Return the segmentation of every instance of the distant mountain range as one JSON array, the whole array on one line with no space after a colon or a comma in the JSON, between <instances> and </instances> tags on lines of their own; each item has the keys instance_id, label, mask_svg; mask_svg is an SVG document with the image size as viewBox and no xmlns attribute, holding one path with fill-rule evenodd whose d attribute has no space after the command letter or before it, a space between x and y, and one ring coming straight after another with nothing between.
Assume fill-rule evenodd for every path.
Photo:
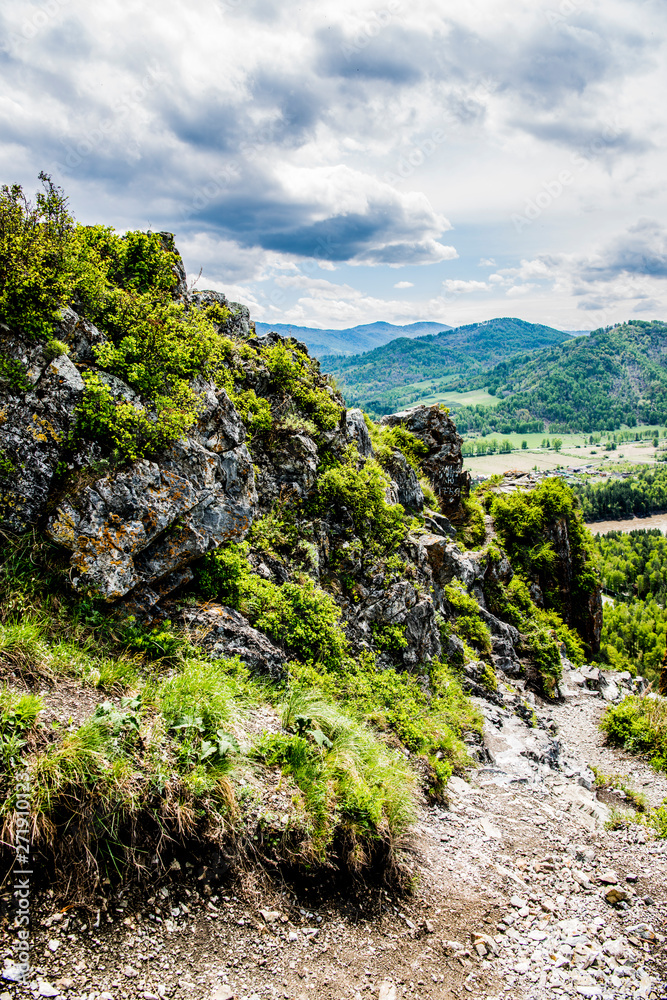
<instances>
[{"instance_id":1,"label":"distant mountain range","mask_svg":"<svg viewBox=\"0 0 667 1000\"><path fill-rule=\"evenodd\" d=\"M349 404L360 406L377 415L394 411L437 393L450 390L462 382L479 376L478 381L483 382L483 373L510 359L528 360L532 352L569 342L575 334L513 318L500 318L481 323L446 329L436 334L409 339L403 336L363 354L344 357L331 355L320 357L322 368L335 375Z\"/></svg>"},{"instance_id":2,"label":"distant mountain range","mask_svg":"<svg viewBox=\"0 0 667 1000\"><path fill-rule=\"evenodd\" d=\"M490 371L468 375L465 388L487 387L501 398L495 411L498 421L505 418L540 419L548 422L551 431L581 430L586 432L617 429L623 424L633 426L638 423L659 424L667 422L667 324L659 321L633 321L610 328L593 331L589 336L549 347L526 358L514 358L502 362Z\"/></svg>"},{"instance_id":3,"label":"distant mountain range","mask_svg":"<svg viewBox=\"0 0 667 1000\"><path fill-rule=\"evenodd\" d=\"M318 358L324 355L352 355L372 350L397 338L412 338L453 329L445 324L434 322L418 322L402 326L381 321L340 330L310 328L286 324L255 323L257 333L261 336L273 331L283 336L291 336L305 343L310 353Z\"/></svg>"}]
</instances>

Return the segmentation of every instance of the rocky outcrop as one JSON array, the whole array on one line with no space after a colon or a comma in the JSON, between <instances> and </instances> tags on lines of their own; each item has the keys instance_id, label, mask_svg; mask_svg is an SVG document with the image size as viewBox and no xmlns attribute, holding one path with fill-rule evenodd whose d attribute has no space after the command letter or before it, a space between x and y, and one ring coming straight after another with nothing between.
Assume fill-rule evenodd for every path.
<instances>
[{"instance_id":1,"label":"rocky outcrop","mask_svg":"<svg viewBox=\"0 0 667 1000\"><path fill-rule=\"evenodd\" d=\"M0 427L0 457L4 459L0 487L0 523L13 532L21 532L38 518L45 507L62 453L76 424L76 408L83 398L84 383L76 367L65 353L49 360L43 343L33 343L3 326L0 330L4 354L8 364L8 375L4 380Z\"/></svg>"},{"instance_id":2,"label":"rocky outcrop","mask_svg":"<svg viewBox=\"0 0 667 1000\"><path fill-rule=\"evenodd\" d=\"M461 511L461 500L469 491L470 481L469 474L463 471L462 440L447 410L438 405L422 406L383 417L382 422L385 426L403 426L426 445L428 451L421 461L423 472L431 482L439 500L442 512L455 521Z\"/></svg>"},{"instance_id":3,"label":"rocky outcrop","mask_svg":"<svg viewBox=\"0 0 667 1000\"><path fill-rule=\"evenodd\" d=\"M121 598L140 585L153 586L226 541L243 539L253 522L254 476L250 455L244 443L246 429L224 390L205 393L206 409L194 433L173 445L155 461L140 461L119 472L111 472L79 487L72 485L47 521L47 535L71 551L71 579L74 587L109 601Z\"/></svg>"},{"instance_id":4,"label":"rocky outcrop","mask_svg":"<svg viewBox=\"0 0 667 1000\"><path fill-rule=\"evenodd\" d=\"M416 474L414 470L400 451L394 449L389 456L383 457L383 467L392 479L392 485L389 492L388 500L393 503L399 503L408 511L421 511L424 506L424 494Z\"/></svg>"},{"instance_id":5,"label":"rocky outcrop","mask_svg":"<svg viewBox=\"0 0 667 1000\"><path fill-rule=\"evenodd\" d=\"M356 444L359 454L363 458L369 458L373 456L373 450L370 435L364 419L363 412L359 409L349 409L346 414L346 424L347 436L352 443Z\"/></svg>"}]
</instances>

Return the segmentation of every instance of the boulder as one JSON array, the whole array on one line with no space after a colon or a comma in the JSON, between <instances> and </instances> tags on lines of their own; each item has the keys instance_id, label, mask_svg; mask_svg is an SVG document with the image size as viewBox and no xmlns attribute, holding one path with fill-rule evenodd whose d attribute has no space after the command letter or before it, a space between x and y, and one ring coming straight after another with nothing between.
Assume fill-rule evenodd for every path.
<instances>
[{"instance_id":1,"label":"boulder","mask_svg":"<svg viewBox=\"0 0 667 1000\"><path fill-rule=\"evenodd\" d=\"M182 613L181 620L191 631L191 638L197 645L201 645L212 659L218 659L236 656L252 669L269 675L276 680L282 677L286 662L286 657L282 650L274 645L265 634L253 628L241 614L226 606L208 605L204 608L188 609Z\"/></svg>"},{"instance_id":2,"label":"boulder","mask_svg":"<svg viewBox=\"0 0 667 1000\"><path fill-rule=\"evenodd\" d=\"M47 535L71 551L71 579L74 587L107 600L119 599L141 584L158 593L161 588L154 585L226 541L241 540L250 528L255 494L252 462L244 442L245 428L224 390L206 396L206 408L195 431L163 452L156 461L137 461L121 471L108 473L92 482L69 488L48 521Z\"/></svg>"}]
</instances>

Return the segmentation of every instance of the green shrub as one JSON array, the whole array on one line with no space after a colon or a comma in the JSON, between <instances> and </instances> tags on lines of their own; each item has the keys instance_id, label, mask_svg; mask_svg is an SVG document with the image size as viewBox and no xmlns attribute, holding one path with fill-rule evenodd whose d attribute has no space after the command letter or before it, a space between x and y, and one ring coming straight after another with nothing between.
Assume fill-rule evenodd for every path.
<instances>
[{"instance_id":1,"label":"green shrub","mask_svg":"<svg viewBox=\"0 0 667 1000\"><path fill-rule=\"evenodd\" d=\"M405 537L407 525L403 507L399 504L388 504L385 493L391 482L375 460L367 460L358 468L358 450L353 446L348 448L344 463L327 468L318 478L312 505L316 513L323 515L329 510L339 511L344 507L352 517L355 534L368 544L385 551L394 551Z\"/></svg>"},{"instance_id":2,"label":"green shrub","mask_svg":"<svg viewBox=\"0 0 667 1000\"><path fill-rule=\"evenodd\" d=\"M18 360L9 358L0 350L0 385L3 390L16 394L23 393L29 390L31 384L27 376L27 370L24 364Z\"/></svg>"},{"instance_id":3,"label":"green shrub","mask_svg":"<svg viewBox=\"0 0 667 1000\"><path fill-rule=\"evenodd\" d=\"M560 478L549 478L530 491L516 491L510 495L488 493L495 526L514 568L522 570L531 577L537 577L543 594L546 608L561 613L561 583L555 550L546 536L548 530L563 522L567 527L572 573L566 587L575 615L586 616L590 595L599 586L592 555L592 541L583 521L578 500L568 486Z\"/></svg>"},{"instance_id":4,"label":"green shrub","mask_svg":"<svg viewBox=\"0 0 667 1000\"><path fill-rule=\"evenodd\" d=\"M254 626L265 633L304 663L328 670L339 670L347 648L347 641L339 623L341 612L333 597L315 585L311 579L306 577L301 583L286 583L280 586L254 575L246 578L242 584L242 595L239 608L249 619Z\"/></svg>"},{"instance_id":5,"label":"green shrub","mask_svg":"<svg viewBox=\"0 0 667 1000\"><path fill-rule=\"evenodd\" d=\"M484 519L484 511L477 497L472 495L461 499L462 517L461 523L457 528L457 542L466 549L476 549L481 547L486 540L486 529Z\"/></svg>"},{"instance_id":6,"label":"green shrub","mask_svg":"<svg viewBox=\"0 0 667 1000\"><path fill-rule=\"evenodd\" d=\"M407 647L408 642L405 636L405 626L393 623L373 623L371 627L375 645L378 650L390 653L397 654Z\"/></svg>"},{"instance_id":7,"label":"green shrub","mask_svg":"<svg viewBox=\"0 0 667 1000\"><path fill-rule=\"evenodd\" d=\"M453 626L454 631L460 638L477 646L487 653L491 651L491 638L489 629L480 616L480 608L477 602L465 591L460 583L456 582L445 586L445 595L455 615Z\"/></svg>"},{"instance_id":8,"label":"green shrub","mask_svg":"<svg viewBox=\"0 0 667 1000\"><path fill-rule=\"evenodd\" d=\"M156 694L156 702L169 729L178 730L193 729L209 738L215 737L218 730L234 717L235 711L233 692L224 664L219 661L190 660L185 663L181 672L161 683Z\"/></svg>"},{"instance_id":9,"label":"green shrub","mask_svg":"<svg viewBox=\"0 0 667 1000\"><path fill-rule=\"evenodd\" d=\"M609 706L600 723L600 727L611 744L620 746L632 753L650 755L652 764L656 769L667 771L667 699L659 696L627 696L618 706Z\"/></svg>"},{"instance_id":10,"label":"green shrub","mask_svg":"<svg viewBox=\"0 0 667 1000\"><path fill-rule=\"evenodd\" d=\"M242 582L249 572L247 559L249 548L246 542L228 544L206 554L199 565L197 572L197 586L204 597L215 600L238 610L242 593Z\"/></svg>"},{"instance_id":11,"label":"green shrub","mask_svg":"<svg viewBox=\"0 0 667 1000\"><path fill-rule=\"evenodd\" d=\"M315 376L319 368L318 362L296 349L292 349L282 343L262 349L261 354L275 384L285 390L310 415L317 426L322 431L334 429L340 421L342 410L326 389L315 384Z\"/></svg>"}]
</instances>

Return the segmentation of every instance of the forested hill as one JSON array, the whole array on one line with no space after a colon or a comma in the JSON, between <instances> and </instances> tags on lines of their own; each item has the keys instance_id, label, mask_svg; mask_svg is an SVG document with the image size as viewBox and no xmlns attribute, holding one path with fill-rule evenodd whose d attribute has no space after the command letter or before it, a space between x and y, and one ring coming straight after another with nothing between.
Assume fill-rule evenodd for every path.
<instances>
[{"instance_id":1,"label":"forested hill","mask_svg":"<svg viewBox=\"0 0 667 1000\"><path fill-rule=\"evenodd\" d=\"M572 335L549 327L512 318L499 318L482 323L469 325L414 339L400 338L365 354L348 357L325 356L320 359L323 369L335 375L348 402L378 413L389 412L402 404L407 387L431 379L429 386L416 386L408 401L413 402L429 393L451 387L452 379L458 376L470 377L484 372L518 354L521 362L528 360L527 355L536 350L569 341ZM433 384L433 380L442 380L442 385ZM396 388L404 389L397 398Z\"/></svg>"},{"instance_id":2,"label":"forested hill","mask_svg":"<svg viewBox=\"0 0 667 1000\"><path fill-rule=\"evenodd\" d=\"M431 321L417 322L401 326L382 321L339 330L295 326L291 324L272 324L256 322L255 326L258 334L263 335L273 331L285 337L293 337L306 344L310 354L318 357L325 355L354 355L374 349L400 337L409 338L433 334L452 329L448 325Z\"/></svg>"},{"instance_id":3,"label":"forested hill","mask_svg":"<svg viewBox=\"0 0 667 1000\"><path fill-rule=\"evenodd\" d=\"M531 357L500 362L491 372L478 375L468 381L468 387L488 385L490 391L504 397L497 410L508 415L522 414L525 418L543 419L563 429L588 431L619 428L623 423L633 427L638 423L661 423L667 419L667 324L662 322L634 321L591 333L590 337L581 337L536 353Z\"/></svg>"}]
</instances>

